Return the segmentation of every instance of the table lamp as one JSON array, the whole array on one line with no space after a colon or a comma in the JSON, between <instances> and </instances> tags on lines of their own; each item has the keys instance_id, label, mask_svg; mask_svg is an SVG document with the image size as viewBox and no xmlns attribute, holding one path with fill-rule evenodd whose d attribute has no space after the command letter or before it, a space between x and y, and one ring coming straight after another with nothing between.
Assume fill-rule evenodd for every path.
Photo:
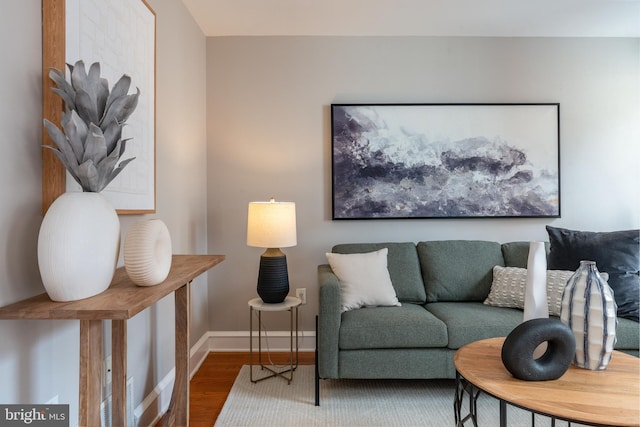
<instances>
[{"instance_id":1,"label":"table lamp","mask_svg":"<svg viewBox=\"0 0 640 427\"><path fill-rule=\"evenodd\" d=\"M269 202L252 202L248 204L247 246L266 248L265 252L261 254L257 286L257 293L265 303L281 303L289 293L289 283L286 256L279 248L297 245L296 232L296 225L295 202L276 202L272 197Z\"/></svg>"}]
</instances>

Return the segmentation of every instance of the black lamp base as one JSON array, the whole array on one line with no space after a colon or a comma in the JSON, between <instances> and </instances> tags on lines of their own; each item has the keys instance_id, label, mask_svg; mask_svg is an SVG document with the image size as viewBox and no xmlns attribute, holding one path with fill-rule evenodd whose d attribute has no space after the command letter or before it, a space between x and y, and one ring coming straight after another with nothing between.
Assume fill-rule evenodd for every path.
<instances>
[{"instance_id":1,"label":"black lamp base","mask_svg":"<svg viewBox=\"0 0 640 427\"><path fill-rule=\"evenodd\" d=\"M289 285L287 264L286 259L286 255L282 254L281 256L268 256L262 255L260 259L260 265L257 286L257 293L265 303L280 303L284 301L289 292Z\"/></svg>"}]
</instances>

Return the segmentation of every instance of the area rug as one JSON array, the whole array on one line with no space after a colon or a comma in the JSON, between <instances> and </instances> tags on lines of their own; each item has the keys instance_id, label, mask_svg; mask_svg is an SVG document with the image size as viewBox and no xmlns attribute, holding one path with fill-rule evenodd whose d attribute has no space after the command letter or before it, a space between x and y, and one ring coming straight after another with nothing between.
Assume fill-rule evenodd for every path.
<instances>
[{"instance_id":1,"label":"area rug","mask_svg":"<svg viewBox=\"0 0 640 427\"><path fill-rule=\"evenodd\" d=\"M249 380L249 367L245 365L241 370L215 424L216 427L232 427L253 426L280 427L335 426L339 427L374 426L413 427L417 426L448 427L455 426L453 406L455 384L453 380L322 380L320 407L314 406L314 366L299 366L290 385L281 378L273 378L254 384ZM494 427L499 426L499 402L488 395L481 395L478 401L479 426ZM508 427L532 426L532 417L529 412L508 406ZM551 427L551 420L545 416L535 415L535 427ZM567 423L556 420L555 427L566 427ZM258 368L254 367L254 378L263 374ZM571 426L580 426L573 422Z\"/></svg>"}]
</instances>

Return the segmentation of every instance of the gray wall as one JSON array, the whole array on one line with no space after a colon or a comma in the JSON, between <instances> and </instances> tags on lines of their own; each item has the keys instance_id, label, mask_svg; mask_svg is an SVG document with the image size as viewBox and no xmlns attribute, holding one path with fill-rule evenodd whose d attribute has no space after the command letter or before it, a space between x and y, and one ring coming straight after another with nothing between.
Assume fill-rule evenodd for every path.
<instances>
[{"instance_id":1,"label":"gray wall","mask_svg":"<svg viewBox=\"0 0 640 427\"><path fill-rule=\"evenodd\" d=\"M271 197L297 202L298 246L287 249L291 287L307 287L309 304L302 312L302 328L313 331L317 302L316 264L325 262L324 253L338 242L377 241L413 241L433 239L485 239L503 242L517 240L547 240L545 224L577 229L600 231L640 227L640 170L637 163L640 156L640 39L352 37L223 37L207 39L208 177L209 249L227 253L226 268L210 279L210 329L217 331L247 331L246 301L256 296L255 286L261 249L246 247L246 203ZM330 103L401 102L559 102L561 106L561 169L562 219L520 219L331 221ZM283 321L269 329L287 329Z\"/></svg>"},{"instance_id":2,"label":"gray wall","mask_svg":"<svg viewBox=\"0 0 640 427\"><path fill-rule=\"evenodd\" d=\"M37 0L9 0L4 2L0 22L1 52L6 64L0 69L0 78L4 83L0 92L0 180L3 184L0 190L0 240L2 244L0 263L0 306L43 292L37 266L36 245L41 216L41 2ZM157 144L157 214L145 216L120 216L123 236L134 221L156 217L165 221L171 234L175 253L207 253L206 182L206 39L182 3L174 0L149 0L156 12L157 38L156 140ZM0 403L44 403L57 395L60 403L71 403L71 426L77 422L78 378L78 323L73 321L2 321L0 325ZM137 407L174 365L173 296L168 296L128 322L128 374L134 376L134 402ZM203 277L194 282L192 294L192 343L209 330L207 279Z\"/></svg>"},{"instance_id":3,"label":"gray wall","mask_svg":"<svg viewBox=\"0 0 640 427\"><path fill-rule=\"evenodd\" d=\"M39 1L13 0L2 6L12 11L0 15L0 38L5 65L0 68L0 77L3 82L0 97L0 180L3 184L0 190L0 234L1 244L0 271L0 306L43 292L36 257L37 235L41 219L41 94L41 5ZM70 399L78 389L64 376L77 379L77 351L65 351L77 348L77 326L70 322L47 322L2 320L0 324L0 375L3 379L0 388L0 401L8 403L29 402L46 402L58 393L62 399Z\"/></svg>"}]
</instances>

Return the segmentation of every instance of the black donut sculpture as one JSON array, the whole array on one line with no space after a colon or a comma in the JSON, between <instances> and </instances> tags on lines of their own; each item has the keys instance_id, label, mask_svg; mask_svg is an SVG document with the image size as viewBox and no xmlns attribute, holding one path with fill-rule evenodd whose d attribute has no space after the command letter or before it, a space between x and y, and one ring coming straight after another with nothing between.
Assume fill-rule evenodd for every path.
<instances>
[{"instance_id":1,"label":"black donut sculpture","mask_svg":"<svg viewBox=\"0 0 640 427\"><path fill-rule=\"evenodd\" d=\"M557 319L540 318L526 321L515 328L506 338L502 347L501 358L508 371L516 378L528 381L543 381L556 379L563 375L569 367L575 354L575 338L570 328ZM539 359L534 359L534 350L544 342L548 343L546 352Z\"/></svg>"}]
</instances>

